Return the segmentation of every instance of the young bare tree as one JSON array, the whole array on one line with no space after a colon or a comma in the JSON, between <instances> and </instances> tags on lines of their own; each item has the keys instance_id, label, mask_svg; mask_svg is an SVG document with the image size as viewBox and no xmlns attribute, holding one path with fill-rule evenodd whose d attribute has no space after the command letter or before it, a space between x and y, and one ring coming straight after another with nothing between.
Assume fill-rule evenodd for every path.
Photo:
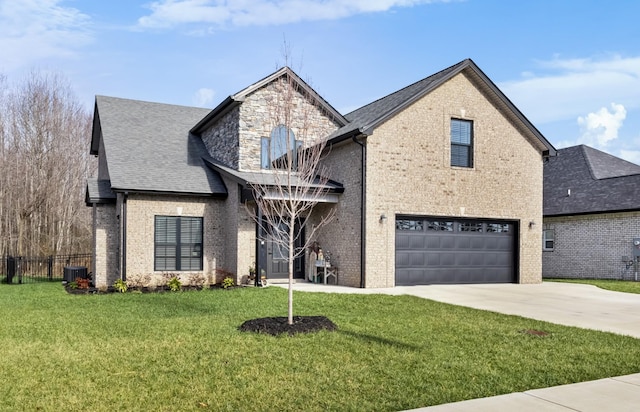
<instances>
[{"instance_id":1,"label":"young bare tree","mask_svg":"<svg viewBox=\"0 0 640 412\"><path fill-rule=\"evenodd\" d=\"M333 219L335 212L335 208L323 208L324 216L313 212L326 195L328 190L328 172L322 163L327 147L326 135L328 131L316 125L312 119L314 113L322 110L321 103L304 88L300 86L295 74L287 68L284 75L278 79L270 86L274 89L266 101L273 132L269 138L268 157L268 172L256 175L252 186L256 208L247 210L276 249L287 252L288 274L288 323L293 325L293 283L295 259L304 254L314 238L315 233ZM308 224L313 218L313 224Z\"/></svg>"}]
</instances>

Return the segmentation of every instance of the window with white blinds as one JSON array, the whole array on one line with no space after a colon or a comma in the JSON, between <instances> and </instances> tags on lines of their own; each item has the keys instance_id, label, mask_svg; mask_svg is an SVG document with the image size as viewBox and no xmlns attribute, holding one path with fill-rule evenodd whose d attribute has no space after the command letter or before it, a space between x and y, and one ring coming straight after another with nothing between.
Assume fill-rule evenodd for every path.
<instances>
[{"instance_id":1,"label":"window with white blinds","mask_svg":"<svg viewBox=\"0 0 640 412\"><path fill-rule=\"evenodd\" d=\"M155 231L154 271L197 271L202 270L203 230L203 219L200 217L189 217L155 216Z\"/></svg>"},{"instance_id":2,"label":"window with white blinds","mask_svg":"<svg viewBox=\"0 0 640 412\"><path fill-rule=\"evenodd\" d=\"M451 119L451 166L466 167L473 167L473 121L455 119Z\"/></svg>"}]
</instances>

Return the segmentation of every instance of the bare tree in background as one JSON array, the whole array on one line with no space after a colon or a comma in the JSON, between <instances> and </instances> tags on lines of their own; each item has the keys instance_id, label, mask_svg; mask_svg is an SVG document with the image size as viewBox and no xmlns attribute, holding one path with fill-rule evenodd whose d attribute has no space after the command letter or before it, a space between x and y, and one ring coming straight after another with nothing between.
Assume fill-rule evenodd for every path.
<instances>
[{"instance_id":1,"label":"bare tree in background","mask_svg":"<svg viewBox=\"0 0 640 412\"><path fill-rule=\"evenodd\" d=\"M269 159L268 170L260 176L256 175L252 187L254 194L256 210L248 209L250 214L275 248L287 253L288 273L288 323L293 325L293 280L295 259L304 254L314 238L314 234L334 217L335 208L323 208L325 215L313 214L314 209L322 200L327 192L328 172L322 164L322 159L327 147L326 131L315 128L311 119L311 111L321 110L320 103L297 83L292 72L288 71L272 84L276 92L266 102L273 131L269 140ZM306 224L313 219L313 225Z\"/></svg>"},{"instance_id":2,"label":"bare tree in background","mask_svg":"<svg viewBox=\"0 0 640 412\"><path fill-rule=\"evenodd\" d=\"M72 92L70 86L60 75L33 72L22 82L12 89L0 78L0 255L52 255L62 253L86 252L91 249L91 229L90 210L83 203L86 179L95 167L95 161L89 154L88 148L91 136L91 113L82 107Z\"/></svg>"}]
</instances>

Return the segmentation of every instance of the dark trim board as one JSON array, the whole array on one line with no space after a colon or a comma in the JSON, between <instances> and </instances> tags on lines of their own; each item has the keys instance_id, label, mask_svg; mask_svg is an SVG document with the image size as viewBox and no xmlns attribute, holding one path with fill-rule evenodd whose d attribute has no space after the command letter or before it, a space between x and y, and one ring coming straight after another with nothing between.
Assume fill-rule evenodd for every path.
<instances>
[{"instance_id":1,"label":"dark trim board","mask_svg":"<svg viewBox=\"0 0 640 412\"><path fill-rule=\"evenodd\" d=\"M458 218L435 216L422 216L400 215L396 217L395 254L395 286L430 284L513 283L518 282L519 232L519 222L511 220L478 218Z\"/></svg>"}]
</instances>

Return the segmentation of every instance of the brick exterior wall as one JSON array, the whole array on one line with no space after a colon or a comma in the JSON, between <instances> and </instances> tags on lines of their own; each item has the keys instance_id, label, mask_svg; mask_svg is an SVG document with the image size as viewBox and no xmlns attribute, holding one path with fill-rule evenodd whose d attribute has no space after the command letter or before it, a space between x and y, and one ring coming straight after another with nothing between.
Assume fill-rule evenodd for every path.
<instances>
[{"instance_id":1,"label":"brick exterior wall","mask_svg":"<svg viewBox=\"0 0 640 412\"><path fill-rule=\"evenodd\" d=\"M224 217L222 230L224 239L224 249L226 258L221 269L235 273L237 283L245 283L249 274L249 267L253 265L256 260L255 256L256 238L256 225L240 200L240 189L237 183L232 182L225 179L225 183L228 190L228 196L223 205L222 214Z\"/></svg>"},{"instance_id":2,"label":"brick exterior wall","mask_svg":"<svg viewBox=\"0 0 640 412\"><path fill-rule=\"evenodd\" d=\"M224 223L225 219L222 214L223 201L200 197L155 196L151 195L130 194L127 200L127 230L126 267L127 279L149 275L152 284L162 284L162 272L154 272L154 223L156 215L169 216L203 217L203 271L176 271L184 285L190 282L190 275L204 275L210 283L215 282L215 268L225 268L226 259L225 250Z\"/></svg>"},{"instance_id":3,"label":"brick exterior wall","mask_svg":"<svg viewBox=\"0 0 640 412\"><path fill-rule=\"evenodd\" d=\"M324 252L330 253L332 258L332 264L338 268L338 284L347 286L360 287L360 263L361 247L360 230L361 202L361 147L350 141L332 147L324 162L332 179L343 184L345 189L343 194L339 198L339 203L335 205L318 205L314 211L314 219L311 223L317 222L317 216L326 214L329 208L335 208L335 218L329 224L319 229L314 240L318 241Z\"/></svg>"},{"instance_id":4,"label":"brick exterior wall","mask_svg":"<svg viewBox=\"0 0 640 412\"><path fill-rule=\"evenodd\" d=\"M634 212L544 218L544 229L553 229L555 236L554 251L543 251L543 278L580 278L603 279L621 279L630 280L634 279L634 266L627 268L622 261L622 256L632 257L632 239L640 237L640 211Z\"/></svg>"},{"instance_id":5,"label":"brick exterior wall","mask_svg":"<svg viewBox=\"0 0 640 412\"><path fill-rule=\"evenodd\" d=\"M119 276L118 266L119 252L119 239L118 222L116 218L116 206L113 204L94 204L92 208L93 222L93 261L91 269L95 286L103 289L113 284Z\"/></svg>"},{"instance_id":6,"label":"brick exterior wall","mask_svg":"<svg viewBox=\"0 0 640 412\"><path fill-rule=\"evenodd\" d=\"M395 279L395 217L401 214L475 218L496 218L520 221L519 256L519 283L537 283L541 281L541 249L543 160L540 152L523 135L486 97L464 74L459 74L380 126L367 140L367 214L366 287L393 287ZM474 156L474 168L450 167L450 118L473 120ZM387 222L379 223L382 213L388 217ZM538 223L531 229L527 225L531 221Z\"/></svg>"}]
</instances>

